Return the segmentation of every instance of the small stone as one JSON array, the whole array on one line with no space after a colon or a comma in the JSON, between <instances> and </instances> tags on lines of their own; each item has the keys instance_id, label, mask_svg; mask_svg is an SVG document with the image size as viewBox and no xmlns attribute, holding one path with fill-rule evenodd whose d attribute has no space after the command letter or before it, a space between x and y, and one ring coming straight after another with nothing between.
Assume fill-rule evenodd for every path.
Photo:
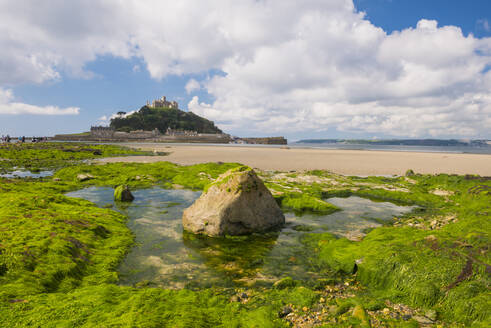
<instances>
[{"instance_id":1,"label":"small stone","mask_svg":"<svg viewBox=\"0 0 491 328\"><path fill-rule=\"evenodd\" d=\"M367 314L364 308L360 305L356 305L353 309L352 314L352 316L360 320L363 324L367 324L369 322Z\"/></svg>"},{"instance_id":2,"label":"small stone","mask_svg":"<svg viewBox=\"0 0 491 328\"><path fill-rule=\"evenodd\" d=\"M333 314L337 313L338 307L339 306L333 305L329 307L329 311L332 315Z\"/></svg>"},{"instance_id":3,"label":"small stone","mask_svg":"<svg viewBox=\"0 0 491 328\"><path fill-rule=\"evenodd\" d=\"M290 306L286 306L284 307L279 311L278 315L281 319L282 318L293 312L293 310Z\"/></svg>"},{"instance_id":4,"label":"small stone","mask_svg":"<svg viewBox=\"0 0 491 328\"><path fill-rule=\"evenodd\" d=\"M431 310L426 311L425 316L431 320L434 321L436 321L437 317L437 314L435 310L429 309Z\"/></svg>"},{"instance_id":5,"label":"small stone","mask_svg":"<svg viewBox=\"0 0 491 328\"><path fill-rule=\"evenodd\" d=\"M128 186L124 185L119 185L121 186L116 187L114 193L114 197L115 201L129 202L134 200L134 197L131 192Z\"/></svg>"},{"instance_id":6,"label":"small stone","mask_svg":"<svg viewBox=\"0 0 491 328\"><path fill-rule=\"evenodd\" d=\"M419 323L424 325L428 325L433 324L433 321L428 318L424 316L414 316L413 319L417 321Z\"/></svg>"},{"instance_id":7,"label":"small stone","mask_svg":"<svg viewBox=\"0 0 491 328\"><path fill-rule=\"evenodd\" d=\"M406 177L415 176L415 172L411 169L408 169L405 174Z\"/></svg>"},{"instance_id":8,"label":"small stone","mask_svg":"<svg viewBox=\"0 0 491 328\"><path fill-rule=\"evenodd\" d=\"M95 177L89 174L78 174L77 177L77 179L81 182L89 180L94 178Z\"/></svg>"},{"instance_id":9,"label":"small stone","mask_svg":"<svg viewBox=\"0 0 491 328\"><path fill-rule=\"evenodd\" d=\"M424 239L431 242L436 241L437 239L435 235L429 235L424 238Z\"/></svg>"}]
</instances>

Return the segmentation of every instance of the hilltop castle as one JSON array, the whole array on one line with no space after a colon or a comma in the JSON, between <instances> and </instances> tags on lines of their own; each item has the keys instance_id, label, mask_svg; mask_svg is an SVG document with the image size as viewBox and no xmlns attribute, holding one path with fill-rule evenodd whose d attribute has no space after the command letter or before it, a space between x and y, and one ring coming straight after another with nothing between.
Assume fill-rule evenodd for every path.
<instances>
[{"instance_id":1,"label":"hilltop castle","mask_svg":"<svg viewBox=\"0 0 491 328\"><path fill-rule=\"evenodd\" d=\"M165 96L163 96L159 99L153 100L151 104L150 103L148 100L146 104L148 107L159 108L163 107L165 108L169 108L178 109L178 103L175 101L170 101L172 102L167 101Z\"/></svg>"}]
</instances>

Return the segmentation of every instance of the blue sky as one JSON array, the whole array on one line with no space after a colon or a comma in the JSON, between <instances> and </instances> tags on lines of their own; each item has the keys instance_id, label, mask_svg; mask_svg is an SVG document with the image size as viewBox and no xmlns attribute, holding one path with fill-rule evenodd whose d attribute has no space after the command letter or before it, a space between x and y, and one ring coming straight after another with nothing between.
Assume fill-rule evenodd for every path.
<instances>
[{"instance_id":1,"label":"blue sky","mask_svg":"<svg viewBox=\"0 0 491 328\"><path fill-rule=\"evenodd\" d=\"M144 20L145 8L139 8L141 2L134 1L135 10L101 5L98 15L106 9L114 14L114 26L92 27L100 18L82 2L72 6L54 0L33 19L22 5L33 7L35 2L20 4L0 4L0 32L0 44L5 51L0 56L0 134L23 135L46 135L84 131L116 112L136 110L148 100L164 95L179 102L181 110L189 109L216 122L225 132L245 136L283 135L292 140L302 138L421 137L491 138L487 123L491 118L491 102L486 84L491 82L489 71L491 54L491 1L423 0L354 0L355 10L349 9L350 0L315 1L297 8L294 0L291 6L245 1L239 9L228 3L223 10L241 16L234 20L218 17L201 22L192 17L215 16L216 3L196 9L182 4L180 16L190 11L190 21L161 17L150 22L148 29L140 23L123 32L128 15L134 15L130 21ZM78 12L72 25L64 32L65 22L56 18ZM433 36L420 46L417 40L431 31ZM419 89L415 77L428 84L427 91ZM185 90L190 80L196 81L199 89ZM400 45L416 43L398 56ZM435 59L423 62L426 50L431 58L435 47ZM164 2L162 10L168 11L173 4ZM447 24L463 30L444 30ZM370 89L379 82L384 90ZM49 105L57 107L47 115ZM365 12L364 18L356 13Z\"/></svg>"}]
</instances>

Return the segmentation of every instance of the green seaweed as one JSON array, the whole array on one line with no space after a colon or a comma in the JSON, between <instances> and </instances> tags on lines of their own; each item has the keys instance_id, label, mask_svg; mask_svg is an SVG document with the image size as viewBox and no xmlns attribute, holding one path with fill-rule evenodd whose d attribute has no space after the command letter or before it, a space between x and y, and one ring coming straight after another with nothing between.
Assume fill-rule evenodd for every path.
<instances>
[{"instance_id":1,"label":"green seaweed","mask_svg":"<svg viewBox=\"0 0 491 328\"><path fill-rule=\"evenodd\" d=\"M306 172L319 180L301 180L302 174L288 174L289 181L270 180L275 173L261 175L284 208L325 212L336 210L324 198L353 195L420 206L416 210L397 219L394 225L372 229L359 243L327 233L306 233L302 241L305 251L301 263L312 271L325 273L329 276L312 282L284 278L280 288L265 286L250 287L247 302L231 301L231 296L238 292L234 287L172 290L157 288L147 281L138 282L137 288L118 286L117 267L134 242L124 216L108 208L99 208L87 201L65 197L64 193L89 186L115 186L125 184L133 188L145 188L157 185L171 188L175 185L202 190L228 169L243 167L233 163L213 163L185 166L164 162L148 164L116 163L101 165L80 164L80 160L101 157L88 151L63 151L64 147L100 147L83 145L46 144L47 148L11 146L0 149L0 158L11 159L1 167L7 169L38 161L31 168L60 168L52 178L30 179L0 179L0 311L3 326L83 327L102 326L181 327L288 327L288 322L277 314L285 306L291 306L299 313L320 303L319 294L329 287L357 283L364 287L330 300L333 311L329 318L339 327L363 325L390 300L426 310L447 325L490 326L491 316L489 233L491 229L491 180L477 176L435 175L413 175L409 177L345 177L322 171ZM233 278L246 274L253 275L263 256L275 241L274 236L265 237L260 247L248 248L245 236L217 241L189 235L186 242L199 252L210 250L207 260L210 266ZM381 318L386 325L414 327L418 323L414 320ZM102 146L102 156L115 155L121 149ZM237 265L233 270L223 267L224 259L233 260ZM94 178L82 182L77 179L78 174L91 174ZM446 217L456 217L437 226L431 223ZM449 192L440 196L432 192L438 189ZM165 250L166 244L155 244L156 248Z\"/></svg>"},{"instance_id":2,"label":"green seaweed","mask_svg":"<svg viewBox=\"0 0 491 328\"><path fill-rule=\"evenodd\" d=\"M135 150L124 147L111 145L101 145L78 143L14 143L10 144L4 143L0 145L0 173L4 172L8 172L16 168L21 168L29 170L32 172L38 172L42 169L55 169L69 165L79 164L85 160L107 157L135 155L147 155L151 153Z\"/></svg>"},{"instance_id":3,"label":"green seaweed","mask_svg":"<svg viewBox=\"0 0 491 328\"><path fill-rule=\"evenodd\" d=\"M281 197L279 197L280 203L283 208L291 210L297 213L307 212L311 212L321 214L329 214L339 210L339 208L323 200L305 193L288 193Z\"/></svg>"}]
</instances>

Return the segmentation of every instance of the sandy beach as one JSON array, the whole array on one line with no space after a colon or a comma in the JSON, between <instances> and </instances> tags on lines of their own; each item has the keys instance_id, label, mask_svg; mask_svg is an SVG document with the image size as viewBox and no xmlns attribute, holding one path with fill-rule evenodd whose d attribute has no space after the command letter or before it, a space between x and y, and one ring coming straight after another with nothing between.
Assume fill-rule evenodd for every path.
<instances>
[{"instance_id":1,"label":"sandy beach","mask_svg":"<svg viewBox=\"0 0 491 328\"><path fill-rule=\"evenodd\" d=\"M100 161L107 162L140 162L144 163L160 161L168 161L179 164L186 165L210 162L239 162L263 170L294 171L321 169L344 175L403 175L409 168L419 173L477 174L483 176L491 176L491 155L473 154L437 153L382 151L310 149L295 148L228 146L200 145L150 144L126 144L126 146L145 150L165 152L171 153L167 156L142 156L107 158Z\"/></svg>"}]
</instances>

